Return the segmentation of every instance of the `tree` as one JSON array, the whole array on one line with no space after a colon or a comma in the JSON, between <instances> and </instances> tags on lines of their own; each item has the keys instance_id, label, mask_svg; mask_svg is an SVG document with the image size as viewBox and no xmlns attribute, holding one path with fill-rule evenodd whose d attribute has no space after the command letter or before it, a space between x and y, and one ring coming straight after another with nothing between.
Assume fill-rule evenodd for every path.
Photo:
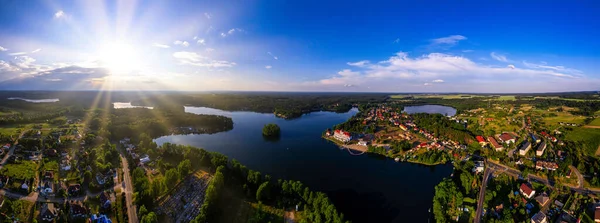
<instances>
[{"instance_id":1,"label":"tree","mask_svg":"<svg viewBox=\"0 0 600 223\"><path fill-rule=\"evenodd\" d=\"M266 124L263 128L262 132L263 136L270 137L278 137L280 134L280 128L278 125L271 123L270 124Z\"/></svg>"},{"instance_id":2,"label":"tree","mask_svg":"<svg viewBox=\"0 0 600 223\"><path fill-rule=\"evenodd\" d=\"M187 159L180 163L179 163L178 167L179 175L182 179L186 177L189 173L191 169L191 164L190 160L187 160Z\"/></svg>"},{"instance_id":3,"label":"tree","mask_svg":"<svg viewBox=\"0 0 600 223\"><path fill-rule=\"evenodd\" d=\"M158 219L156 214L154 212L150 212L145 216L143 216L140 222L143 223L158 223Z\"/></svg>"},{"instance_id":4,"label":"tree","mask_svg":"<svg viewBox=\"0 0 600 223\"><path fill-rule=\"evenodd\" d=\"M265 181L267 182L262 183L258 189L256 193L256 198L259 202L260 201L264 202L268 200L270 196L270 188L269 181Z\"/></svg>"},{"instance_id":5,"label":"tree","mask_svg":"<svg viewBox=\"0 0 600 223\"><path fill-rule=\"evenodd\" d=\"M176 182L178 181L179 177L179 175L176 169L169 169L165 174L165 182L167 182L167 187L170 189L174 187Z\"/></svg>"},{"instance_id":6,"label":"tree","mask_svg":"<svg viewBox=\"0 0 600 223\"><path fill-rule=\"evenodd\" d=\"M92 178L92 173L90 171L86 171L84 174L84 183L82 184L86 185L90 183Z\"/></svg>"},{"instance_id":7,"label":"tree","mask_svg":"<svg viewBox=\"0 0 600 223\"><path fill-rule=\"evenodd\" d=\"M148 211L144 205L142 205L138 211L138 215L141 217L146 216L144 215L148 214Z\"/></svg>"}]
</instances>

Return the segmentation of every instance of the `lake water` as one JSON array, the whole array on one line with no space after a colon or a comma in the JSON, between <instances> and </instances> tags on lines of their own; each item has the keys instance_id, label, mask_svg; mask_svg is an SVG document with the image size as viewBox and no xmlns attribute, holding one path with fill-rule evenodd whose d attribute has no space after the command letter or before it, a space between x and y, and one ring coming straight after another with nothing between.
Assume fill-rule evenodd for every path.
<instances>
[{"instance_id":1,"label":"lake water","mask_svg":"<svg viewBox=\"0 0 600 223\"><path fill-rule=\"evenodd\" d=\"M137 106L131 105L131 102L115 102L114 101L113 106L115 109L130 108L144 108L153 109L153 107L143 106Z\"/></svg>"},{"instance_id":2,"label":"lake water","mask_svg":"<svg viewBox=\"0 0 600 223\"><path fill-rule=\"evenodd\" d=\"M448 106L434 105L422 105L418 106L408 106L404 107L404 111L410 114L417 113L437 113L442 114L448 116L452 116L456 115L456 109Z\"/></svg>"},{"instance_id":3,"label":"lake water","mask_svg":"<svg viewBox=\"0 0 600 223\"><path fill-rule=\"evenodd\" d=\"M38 103L48 103L57 102L60 100L58 99L28 99L16 97L13 97L9 98L6 99L10 100L22 100L27 102Z\"/></svg>"},{"instance_id":4,"label":"lake water","mask_svg":"<svg viewBox=\"0 0 600 223\"><path fill-rule=\"evenodd\" d=\"M159 145L166 142L190 145L221 153L238 160L247 167L275 177L301 181L310 188L326 192L340 211L344 213L347 219L356 223L361 222L426 222L433 217L428 211L432 206L435 185L452 173L452 165L426 166L408 163L398 163L380 156L368 155L353 156L348 151L339 149L336 145L321 138L321 133L326 129L343 122L358 112L356 108L346 113L316 112L308 114L296 119L288 120L277 118L272 114L263 114L251 112L229 112L208 108L186 107L187 112L202 114L216 114L232 117L234 124L233 130L209 135L176 135L166 136L154 139ZM262 138L262 127L268 123L277 123L281 128L281 138L277 141L268 141Z\"/></svg>"}]
</instances>

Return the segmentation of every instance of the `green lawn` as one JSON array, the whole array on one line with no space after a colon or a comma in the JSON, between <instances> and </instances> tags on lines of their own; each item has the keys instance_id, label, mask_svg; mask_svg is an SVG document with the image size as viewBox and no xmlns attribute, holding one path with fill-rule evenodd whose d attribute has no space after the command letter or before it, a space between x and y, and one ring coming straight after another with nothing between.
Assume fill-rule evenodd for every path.
<instances>
[{"instance_id":1,"label":"green lawn","mask_svg":"<svg viewBox=\"0 0 600 223\"><path fill-rule=\"evenodd\" d=\"M36 174L38 166L39 165L32 161L22 161L21 163L13 164L6 164L0 171L1 174L7 175L12 178L19 179L23 179L34 178Z\"/></svg>"},{"instance_id":2,"label":"green lawn","mask_svg":"<svg viewBox=\"0 0 600 223\"><path fill-rule=\"evenodd\" d=\"M573 130L566 133L566 139L568 140L581 142L584 146L586 153L591 156L594 156L600 144L600 129L588 128L584 128L578 127L580 128L573 128Z\"/></svg>"},{"instance_id":3,"label":"green lawn","mask_svg":"<svg viewBox=\"0 0 600 223\"><path fill-rule=\"evenodd\" d=\"M5 213L10 209L12 209L12 213L10 214L14 214L16 218L23 222L29 222L32 216L33 212L34 203L28 201L22 200L11 200L7 199L4 204L0 210Z\"/></svg>"}]
</instances>

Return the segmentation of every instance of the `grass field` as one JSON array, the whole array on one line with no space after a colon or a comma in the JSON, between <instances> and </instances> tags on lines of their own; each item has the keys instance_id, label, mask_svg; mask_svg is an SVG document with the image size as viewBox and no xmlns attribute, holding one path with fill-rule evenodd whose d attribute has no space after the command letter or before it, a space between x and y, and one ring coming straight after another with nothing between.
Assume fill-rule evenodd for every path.
<instances>
[{"instance_id":1,"label":"grass field","mask_svg":"<svg viewBox=\"0 0 600 223\"><path fill-rule=\"evenodd\" d=\"M600 118L597 118L590 123L587 125L594 126L600 126Z\"/></svg>"},{"instance_id":2,"label":"grass field","mask_svg":"<svg viewBox=\"0 0 600 223\"><path fill-rule=\"evenodd\" d=\"M580 142L583 144L586 153L591 156L594 156L598 147L600 144L600 129L586 128L573 128L573 130L566 133L566 139L568 140Z\"/></svg>"},{"instance_id":3,"label":"grass field","mask_svg":"<svg viewBox=\"0 0 600 223\"><path fill-rule=\"evenodd\" d=\"M34 203L28 201L22 200L10 200L10 202L8 202L5 202L1 210L6 213L6 212L9 208L12 208L12 212L18 220L20 222L31 222L31 220L33 213ZM10 207L8 207L10 203ZM0 219L2 219L1 216Z\"/></svg>"},{"instance_id":4,"label":"grass field","mask_svg":"<svg viewBox=\"0 0 600 223\"><path fill-rule=\"evenodd\" d=\"M32 161L22 161L21 163L15 164L6 164L0 171L1 174L7 175L12 178L19 179L25 179L34 178L37 171L38 165L38 164Z\"/></svg>"},{"instance_id":5,"label":"grass field","mask_svg":"<svg viewBox=\"0 0 600 223\"><path fill-rule=\"evenodd\" d=\"M515 96L509 95L503 95L501 96L497 99L495 100L500 100L505 101L509 100L512 101L516 100Z\"/></svg>"},{"instance_id":6,"label":"grass field","mask_svg":"<svg viewBox=\"0 0 600 223\"><path fill-rule=\"evenodd\" d=\"M551 126L552 128L557 127L559 126L559 122L582 124L586 117L574 116L567 113L557 113L558 116L554 117L544 117L543 119L547 126Z\"/></svg>"}]
</instances>

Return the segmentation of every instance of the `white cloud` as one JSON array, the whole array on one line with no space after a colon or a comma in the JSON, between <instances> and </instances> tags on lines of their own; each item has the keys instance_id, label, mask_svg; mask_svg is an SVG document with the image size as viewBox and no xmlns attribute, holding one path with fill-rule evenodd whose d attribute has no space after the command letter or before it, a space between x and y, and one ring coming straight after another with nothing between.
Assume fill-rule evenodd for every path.
<instances>
[{"instance_id":1,"label":"white cloud","mask_svg":"<svg viewBox=\"0 0 600 223\"><path fill-rule=\"evenodd\" d=\"M270 65L265 66L266 69L271 69L273 67Z\"/></svg>"},{"instance_id":2,"label":"white cloud","mask_svg":"<svg viewBox=\"0 0 600 223\"><path fill-rule=\"evenodd\" d=\"M398 38L394 40L393 43L399 43L400 41L400 39Z\"/></svg>"},{"instance_id":3,"label":"white cloud","mask_svg":"<svg viewBox=\"0 0 600 223\"><path fill-rule=\"evenodd\" d=\"M29 54L26 52L14 52L16 53L11 53L7 55L15 56L24 55Z\"/></svg>"},{"instance_id":4,"label":"white cloud","mask_svg":"<svg viewBox=\"0 0 600 223\"><path fill-rule=\"evenodd\" d=\"M204 15L207 19L211 19L212 18L212 14L205 12Z\"/></svg>"},{"instance_id":5,"label":"white cloud","mask_svg":"<svg viewBox=\"0 0 600 223\"><path fill-rule=\"evenodd\" d=\"M37 49L36 49L30 52L32 53L36 53L41 51L43 49L39 48Z\"/></svg>"},{"instance_id":6,"label":"white cloud","mask_svg":"<svg viewBox=\"0 0 600 223\"><path fill-rule=\"evenodd\" d=\"M168 45L157 43L153 43L153 44L152 46L160 48L170 48L170 46Z\"/></svg>"},{"instance_id":7,"label":"white cloud","mask_svg":"<svg viewBox=\"0 0 600 223\"><path fill-rule=\"evenodd\" d=\"M467 39L465 36L459 35L453 35L449 36L435 39L432 39L431 42L434 45L444 45L451 46L456 45L459 41Z\"/></svg>"},{"instance_id":8,"label":"white cloud","mask_svg":"<svg viewBox=\"0 0 600 223\"><path fill-rule=\"evenodd\" d=\"M209 53L213 52L216 50L212 48L206 48L205 51Z\"/></svg>"},{"instance_id":9,"label":"white cloud","mask_svg":"<svg viewBox=\"0 0 600 223\"><path fill-rule=\"evenodd\" d=\"M463 53L467 53L474 52L474 50L462 50Z\"/></svg>"},{"instance_id":10,"label":"white cloud","mask_svg":"<svg viewBox=\"0 0 600 223\"><path fill-rule=\"evenodd\" d=\"M184 47L188 47L189 45L190 44L186 41L177 40L175 41L174 42L175 45L179 45Z\"/></svg>"},{"instance_id":11,"label":"white cloud","mask_svg":"<svg viewBox=\"0 0 600 223\"><path fill-rule=\"evenodd\" d=\"M220 37L226 37L228 35L222 32L220 35L222 36Z\"/></svg>"},{"instance_id":12,"label":"white cloud","mask_svg":"<svg viewBox=\"0 0 600 223\"><path fill-rule=\"evenodd\" d=\"M197 42L197 44L205 45L205 39L198 39Z\"/></svg>"},{"instance_id":13,"label":"white cloud","mask_svg":"<svg viewBox=\"0 0 600 223\"><path fill-rule=\"evenodd\" d=\"M370 63L366 60L352 63L348 63L348 65L359 67L361 71L354 71L347 69L342 70L335 76L317 81L324 85L336 85L351 84L355 85L367 83L372 86L378 83L383 84L397 83L399 78L404 83L410 83L414 84L427 82L430 83L443 83L448 79L456 79L465 80L462 82L479 81L490 81L495 82L500 81L526 79L539 79L539 77L547 77L543 80L555 80L549 78L571 79L578 78L578 75L568 72L561 72L557 70L525 69L514 67L501 67L490 65L480 64L461 56L439 53L432 53L418 57L413 58L409 57L407 53L400 52L386 60L375 63Z\"/></svg>"},{"instance_id":14,"label":"white cloud","mask_svg":"<svg viewBox=\"0 0 600 223\"><path fill-rule=\"evenodd\" d=\"M363 67L371 62L367 60L361 60L363 61L353 62L348 62L347 64L351 66L362 67Z\"/></svg>"},{"instance_id":15,"label":"white cloud","mask_svg":"<svg viewBox=\"0 0 600 223\"><path fill-rule=\"evenodd\" d=\"M506 56L500 54L494 53L496 52L491 52L490 55L492 58L498 61L505 62L509 62L509 61Z\"/></svg>"},{"instance_id":16,"label":"white cloud","mask_svg":"<svg viewBox=\"0 0 600 223\"><path fill-rule=\"evenodd\" d=\"M7 51L10 50L1 46L0 47L0 51Z\"/></svg>"},{"instance_id":17,"label":"white cloud","mask_svg":"<svg viewBox=\"0 0 600 223\"><path fill-rule=\"evenodd\" d=\"M517 68L513 65L511 64L506 67L513 69Z\"/></svg>"},{"instance_id":18,"label":"white cloud","mask_svg":"<svg viewBox=\"0 0 600 223\"><path fill-rule=\"evenodd\" d=\"M57 11L54 15L54 18L61 18L65 16L65 13L61 10Z\"/></svg>"},{"instance_id":19,"label":"white cloud","mask_svg":"<svg viewBox=\"0 0 600 223\"><path fill-rule=\"evenodd\" d=\"M422 85L427 86L433 85L430 83L425 83Z\"/></svg>"},{"instance_id":20,"label":"white cloud","mask_svg":"<svg viewBox=\"0 0 600 223\"><path fill-rule=\"evenodd\" d=\"M180 64L185 65L191 65L195 66L215 68L226 67L231 67L236 65L236 63L222 60L213 60L209 58L200 55L194 52L180 51L182 52L176 52L172 55L176 58L179 59Z\"/></svg>"},{"instance_id":21,"label":"white cloud","mask_svg":"<svg viewBox=\"0 0 600 223\"><path fill-rule=\"evenodd\" d=\"M562 66L550 66L543 62L539 64L531 63L529 63L525 61L523 61L523 65L524 65L529 68L536 69L552 70L560 72L566 72L576 74L580 74L583 72L582 71L575 69L569 68Z\"/></svg>"},{"instance_id":22,"label":"white cloud","mask_svg":"<svg viewBox=\"0 0 600 223\"><path fill-rule=\"evenodd\" d=\"M232 35L237 32L242 32L245 30L238 28L233 28L231 29L225 33L226 32L221 32L221 37L225 37L231 35Z\"/></svg>"}]
</instances>

